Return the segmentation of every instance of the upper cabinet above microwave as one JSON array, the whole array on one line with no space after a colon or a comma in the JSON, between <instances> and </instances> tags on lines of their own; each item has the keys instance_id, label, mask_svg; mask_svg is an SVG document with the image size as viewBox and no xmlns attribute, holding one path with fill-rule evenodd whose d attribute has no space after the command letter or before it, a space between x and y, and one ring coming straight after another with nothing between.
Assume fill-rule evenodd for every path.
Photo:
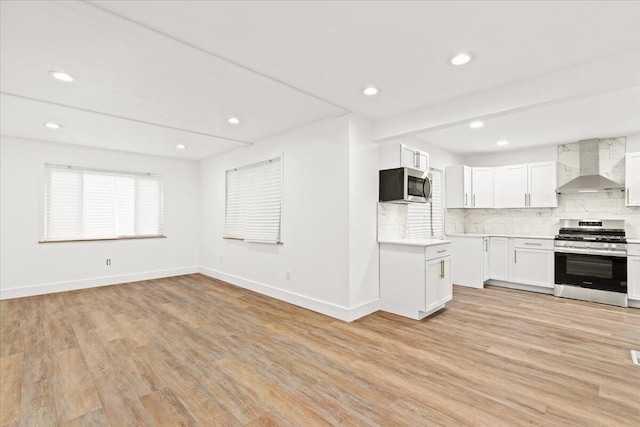
<instances>
[{"instance_id":1,"label":"upper cabinet above microwave","mask_svg":"<svg viewBox=\"0 0 640 427\"><path fill-rule=\"evenodd\" d=\"M404 167L424 172L429 172L429 154L426 152L404 144L388 144L380 147L380 169L389 169L401 167Z\"/></svg>"}]
</instances>

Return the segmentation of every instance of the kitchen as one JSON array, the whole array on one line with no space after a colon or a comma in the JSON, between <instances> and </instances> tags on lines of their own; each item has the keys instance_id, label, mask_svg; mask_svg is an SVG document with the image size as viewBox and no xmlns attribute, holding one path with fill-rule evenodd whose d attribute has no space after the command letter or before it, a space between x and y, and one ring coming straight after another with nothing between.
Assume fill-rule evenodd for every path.
<instances>
[{"instance_id":1,"label":"kitchen","mask_svg":"<svg viewBox=\"0 0 640 427\"><path fill-rule=\"evenodd\" d=\"M640 377L635 350L640 350L638 156L640 146L640 1L578 2L294 2L0 1L0 349L0 425L289 425L638 425L637 396ZM598 174L616 184L572 188L574 180ZM395 170L402 194L381 185L381 170Z\"/></svg>"},{"instance_id":2,"label":"kitchen","mask_svg":"<svg viewBox=\"0 0 640 427\"><path fill-rule=\"evenodd\" d=\"M557 160L517 165L471 167L464 165L446 166L444 184L428 172L429 154L405 145L385 147L385 152L416 152L407 161L397 156L390 160L402 168L380 171L379 239L381 246L381 310L421 319L443 308L452 298L451 284L480 288L486 284L626 307L639 307L636 257L640 240L635 238L640 225L636 197L640 180L638 163L639 153L627 152L625 137L587 140L557 146ZM459 221L450 221L464 230L433 228L433 210L442 212L441 190L434 192L431 187L444 187L445 225L449 216L464 215ZM431 225L421 229L412 212L419 204L430 202ZM429 275L432 260L439 261L439 277ZM390 176L390 172L408 172L408 176ZM455 268L455 260L463 260L465 268ZM631 136L631 148L640 139ZM424 168L418 169L422 157ZM410 269L419 276L411 277ZM426 271L420 263L426 261ZM398 182L406 182L404 189ZM416 266L404 268L409 263Z\"/></svg>"}]
</instances>

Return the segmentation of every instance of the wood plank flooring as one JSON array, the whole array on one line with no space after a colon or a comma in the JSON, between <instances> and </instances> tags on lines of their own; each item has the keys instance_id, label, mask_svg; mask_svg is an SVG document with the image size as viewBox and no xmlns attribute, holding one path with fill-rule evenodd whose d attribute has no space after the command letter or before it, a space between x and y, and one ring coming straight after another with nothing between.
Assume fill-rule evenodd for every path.
<instances>
[{"instance_id":1,"label":"wood plank flooring","mask_svg":"<svg viewBox=\"0 0 640 427\"><path fill-rule=\"evenodd\" d=\"M171 426L382 425L386 426L461 425L500 426L640 426L640 367L631 362L630 349L640 350L640 311L556 298L550 296L493 287L482 290L457 287L447 309L421 322L379 312L349 324L202 276L191 275L0 302L1 426L79 426L94 425Z\"/></svg>"}]
</instances>

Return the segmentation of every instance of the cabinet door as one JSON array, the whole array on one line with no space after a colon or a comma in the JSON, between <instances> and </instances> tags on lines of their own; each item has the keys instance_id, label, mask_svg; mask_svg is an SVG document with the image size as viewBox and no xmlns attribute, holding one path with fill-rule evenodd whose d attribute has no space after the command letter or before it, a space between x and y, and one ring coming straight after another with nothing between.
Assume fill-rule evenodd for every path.
<instances>
[{"instance_id":1,"label":"cabinet door","mask_svg":"<svg viewBox=\"0 0 640 427\"><path fill-rule=\"evenodd\" d=\"M528 169L526 164L522 165L507 166L494 168L494 200L496 208L518 208L525 207L528 190Z\"/></svg>"},{"instance_id":2,"label":"cabinet door","mask_svg":"<svg viewBox=\"0 0 640 427\"><path fill-rule=\"evenodd\" d=\"M626 189L625 198L626 206L640 206L640 153L628 153L626 156Z\"/></svg>"},{"instance_id":3,"label":"cabinet door","mask_svg":"<svg viewBox=\"0 0 640 427\"><path fill-rule=\"evenodd\" d=\"M442 303L449 302L452 298L453 290L452 290L451 267L451 255L442 259L441 260L441 272L438 289L439 302Z\"/></svg>"},{"instance_id":4,"label":"cabinet door","mask_svg":"<svg viewBox=\"0 0 640 427\"><path fill-rule=\"evenodd\" d=\"M428 172L429 170L429 156L426 152L418 150L416 153L417 165L417 169L418 169L424 172Z\"/></svg>"},{"instance_id":5,"label":"cabinet door","mask_svg":"<svg viewBox=\"0 0 640 427\"><path fill-rule=\"evenodd\" d=\"M496 280L509 281L509 239L500 237L491 237L489 243L489 254L490 260L489 264L490 278Z\"/></svg>"},{"instance_id":6,"label":"cabinet door","mask_svg":"<svg viewBox=\"0 0 640 427\"><path fill-rule=\"evenodd\" d=\"M558 207L556 190L557 186L557 171L556 162L546 162L544 163L537 163L528 165L528 179L529 207Z\"/></svg>"},{"instance_id":7,"label":"cabinet door","mask_svg":"<svg viewBox=\"0 0 640 427\"><path fill-rule=\"evenodd\" d=\"M554 251L519 248L516 248L514 258L513 282L523 284L553 288L554 286Z\"/></svg>"},{"instance_id":8,"label":"cabinet door","mask_svg":"<svg viewBox=\"0 0 640 427\"><path fill-rule=\"evenodd\" d=\"M493 168L478 168L474 167L471 171L472 181L471 187L473 192L471 203L472 207L477 208L493 208Z\"/></svg>"},{"instance_id":9,"label":"cabinet door","mask_svg":"<svg viewBox=\"0 0 640 427\"><path fill-rule=\"evenodd\" d=\"M463 166L463 207L472 207L472 167Z\"/></svg>"},{"instance_id":10,"label":"cabinet door","mask_svg":"<svg viewBox=\"0 0 640 427\"><path fill-rule=\"evenodd\" d=\"M415 169L417 168L417 161L416 152L417 150L413 148L403 144L401 144L401 167L407 167Z\"/></svg>"},{"instance_id":11,"label":"cabinet door","mask_svg":"<svg viewBox=\"0 0 640 427\"><path fill-rule=\"evenodd\" d=\"M483 281L486 281L490 279L490 267L489 244L489 239L490 238L487 237L483 238Z\"/></svg>"},{"instance_id":12,"label":"cabinet door","mask_svg":"<svg viewBox=\"0 0 640 427\"><path fill-rule=\"evenodd\" d=\"M629 256L628 259L628 298L635 300L640 300L640 256Z\"/></svg>"},{"instance_id":13,"label":"cabinet door","mask_svg":"<svg viewBox=\"0 0 640 427\"><path fill-rule=\"evenodd\" d=\"M425 311L428 311L439 306L440 305L439 290L440 283L442 272L442 268L441 259L426 260L426 280L425 287L426 307Z\"/></svg>"}]
</instances>

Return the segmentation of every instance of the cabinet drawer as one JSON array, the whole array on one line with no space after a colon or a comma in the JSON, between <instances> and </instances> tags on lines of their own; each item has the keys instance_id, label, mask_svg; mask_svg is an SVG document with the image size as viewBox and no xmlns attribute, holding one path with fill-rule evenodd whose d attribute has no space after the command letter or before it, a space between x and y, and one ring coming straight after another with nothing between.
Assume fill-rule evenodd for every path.
<instances>
[{"instance_id":1,"label":"cabinet drawer","mask_svg":"<svg viewBox=\"0 0 640 427\"><path fill-rule=\"evenodd\" d=\"M426 260L444 257L452 254L451 245L450 243L440 244L441 245L430 246L426 247L425 254L425 258Z\"/></svg>"},{"instance_id":2,"label":"cabinet drawer","mask_svg":"<svg viewBox=\"0 0 640 427\"><path fill-rule=\"evenodd\" d=\"M514 247L518 248L537 249L552 250L554 249L554 240L550 239L530 239L514 238Z\"/></svg>"},{"instance_id":3,"label":"cabinet drawer","mask_svg":"<svg viewBox=\"0 0 640 427\"><path fill-rule=\"evenodd\" d=\"M629 256L640 256L640 244L629 244L628 247L627 252Z\"/></svg>"}]
</instances>

